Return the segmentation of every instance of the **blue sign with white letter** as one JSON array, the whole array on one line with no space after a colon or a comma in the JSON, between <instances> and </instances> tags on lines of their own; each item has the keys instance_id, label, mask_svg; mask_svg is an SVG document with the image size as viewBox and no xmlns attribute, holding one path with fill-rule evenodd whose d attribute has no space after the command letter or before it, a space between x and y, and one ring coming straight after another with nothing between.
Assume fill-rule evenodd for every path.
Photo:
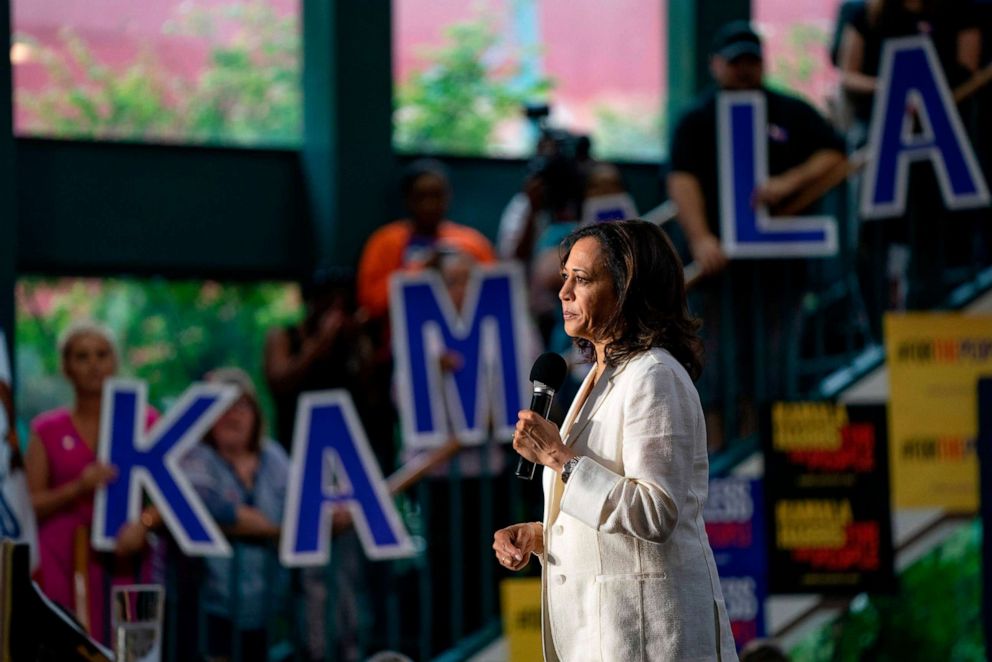
<instances>
[{"instance_id":1,"label":"blue sign with white letter","mask_svg":"<svg viewBox=\"0 0 992 662\"><path fill-rule=\"evenodd\" d=\"M945 204L950 210L985 206L990 203L989 191L963 127L931 40L923 35L885 41L883 49L876 100L871 122L867 168L861 200L861 212L866 219L902 215L905 210L910 162L930 160L936 174Z\"/></svg>"},{"instance_id":2,"label":"blue sign with white letter","mask_svg":"<svg viewBox=\"0 0 992 662\"><path fill-rule=\"evenodd\" d=\"M0 492L0 539L17 539L21 537L21 527L17 517L12 508L7 502L2 492ZM0 476L5 479L7 476Z\"/></svg>"},{"instance_id":3,"label":"blue sign with white letter","mask_svg":"<svg viewBox=\"0 0 992 662\"><path fill-rule=\"evenodd\" d=\"M703 515L709 540L717 567L727 610L738 649L751 640L765 635L765 613L764 604L768 594L768 576L762 483L758 480L731 477L711 479L708 498Z\"/></svg>"},{"instance_id":4,"label":"blue sign with white letter","mask_svg":"<svg viewBox=\"0 0 992 662\"><path fill-rule=\"evenodd\" d=\"M789 217L771 217L764 205L753 206L753 192L768 180L767 131L767 110L765 97L758 91L722 92L718 99L718 130L721 239L725 253L732 258L772 258L829 256L837 253L837 220L829 216Z\"/></svg>"},{"instance_id":5,"label":"blue sign with white letter","mask_svg":"<svg viewBox=\"0 0 992 662\"><path fill-rule=\"evenodd\" d=\"M438 274L430 271L414 274L397 274L391 281L390 301L397 384L405 443L414 448L439 446L453 434L464 443L482 443L488 434L490 421L497 437L510 439L519 409L524 409L528 394L524 350L525 325L527 318L522 271L515 263L477 269L470 283L461 316L456 311ZM456 370L444 375L439 361L445 351L458 353L461 366Z\"/></svg>"},{"instance_id":6,"label":"blue sign with white letter","mask_svg":"<svg viewBox=\"0 0 992 662\"><path fill-rule=\"evenodd\" d=\"M117 534L122 525L139 517L142 506L142 487L147 491L182 550L191 555L231 555L231 548L179 466L180 457L192 446L198 444L210 427L237 398L238 390L234 386L217 384L194 384L184 392L178 402L146 433L143 428L146 420L147 386L142 381L111 379L104 384L98 457L100 461L114 465L119 473L116 479L96 492L92 541L95 549L113 551Z\"/></svg>"},{"instance_id":7,"label":"blue sign with white letter","mask_svg":"<svg viewBox=\"0 0 992 662\"><path fill-rule=\"evenodd\" d=\"M320 565L329 561L332 510L335 505L348 507L367 556L374 559L409 557L415 551L388 492L349 393L343 390L303 393L297 407L292 458L280 550L281 563L288 566Z\"/></svg>"},{"instance_id":8,"label":"blue sign with white letter","mask_svg":"<svg viewBox=\"0 0 992 662\"><path fill-rule=\"evenodd\" d=\"M20 522L12 506L8 504L4 489L9 473L9 458L10 452L7 438L8 428L15 425L15 421L8 421L6 408L0 405L0 538L19 539L22 535ZM0 381L10 385L10 372L5 333L0 328Z\"/></svg>"}]
</instances>

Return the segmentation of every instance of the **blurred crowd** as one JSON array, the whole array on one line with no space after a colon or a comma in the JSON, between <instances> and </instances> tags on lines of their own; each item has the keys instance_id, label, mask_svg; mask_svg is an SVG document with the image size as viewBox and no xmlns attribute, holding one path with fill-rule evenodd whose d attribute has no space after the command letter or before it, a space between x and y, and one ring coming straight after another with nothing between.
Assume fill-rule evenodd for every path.
<instances>
[{"instance_id":1,"label":"blurred crowd","mask_svg":"<svg viewBox=\"0 0 992 662\"><path fill-rule=\"evenodd\" d=\"M672 134L666 184L697 280L693 285L694 310L702 319L708 366L698 387L706 409L711 449L755 432L764 403L813 395L820 380L850 361L856 351L883 341L883 316L890 311L930 309L942 305L952 290L992 263L989 208L958 212L945 206L932 162L920 159L910 164L905 213L878 220L860 218L859 208L862 167L884 43L892 39L923 35L931 40L986 179L992 168L992 145L987 123L980 120L992 106L989 78L991 12L988 3L965 0L848 0L840 6L829 54L839 73L839 86L824 112L785 91L768 86L762 38L745 22L730 23L714 34L708 63L714 84L678 120ZM838 219L839 249L835 258L729 260L721 243L715 101L720 91L756 91L766 99L768 180L753 192L752 203L765 205L772 216L828 214ZM915 134L922 130L917 109L906 108L907 124Z\"/></svg>"},{"instance_id":2,"label":"blurred crowd","mask_svg":"<svg viewBox=\"0 0 992 662\"><path fill-rule=\"evenodd\" d=\"M88 546L95 490L115 478L115 468L96 459L104 382L118 371L121 353L110 330L82 320L64 331L57 348L74 400L32 420L23 461L38 528L41 557L37 578L47 595L75 616L97 639L108 641L107 593L114 584L152 581L197 589L180 594L173 641L179 659L266 659L275 642L289 639L311 659L355 660L392 640L383 627L394 592L414 590L384 573L371 572L346 512L335 513L332 567L292 573L279 565L276 546L285 498L296 401L302 392L338 388L349 391L385 476L410 458L402 450L393 395L388 281L395 272L437 271L457 312L462 312L473 270L503 260L519 260L526 272L532 322L527 352L556 351L579 363L563 330L559 303L561 239L578 226L639 215L617 166L596 160L590 139L545 127L519 191L506 203L494 245L477 228L447 218L453 190L446 166L437 160L416 160L406 168L399 188L408 214L371 232L355 269L320 271L301 287L306 310L300 323L271 330L264 348L265 385L257 385L238 367L218 367L201 378L236 385L241 394L181 464L198 493L236 549L233 559L188 559L178 551L153 503L119 531L114 553L99 552ZM693 310L702 320L707 353L701 389L713 451L755 430L762 405L811 393L814 381L799 368L811 351L823 353L857 325L855 350L879 341L884 311L937 307L950 290L990 262L989 210L958 212L944 208L930 164L913 164L905 216L865 222L856 213L857 176L818 204L840 219L844 244L837 258L730 260L723 251L720 236L715 98L720 90L760 90L768 102L769 180L753 193L755 201L777 211L812 213L789 205L839 167L866 141L883 42L890 38L920 34L931 37L951 87L965 82L989 62L990 13L976 3L927 0L871 0L842 4L831 55L840 73L840 88L828 116L802 100L765 86L762 38L746 23L730 24L716 34L709 55L714 85L675 122L664 186L677 211L672 222L659 219L682 247L690 268ZM459 493L451 490L446 467L431 473L419 495L429 561L441 595L461 588L445 586L447 501L456 497L469 514L487 506L500 519L504 505L487 505L472 480L502 479L510 473L507 448L494 443L486 456L464 464ZM989 172L990 133L978 120L989 108L992 95L983 87L958 105L985 172ZM802 335L816 312L826 316L823 346L812 347ZM275 405L275 421L264 421L258 387L268 388ZM458 371L461 357L448 351L440 359L442 371ZM583 370L578 365L559 402L567 404ZM470 600L466 601L466 627L480 624ZM0 387L0 401L11 410L9 391ZM154 425L159 413L149 409L145 425Z\"/></svg>"}]
</instances>

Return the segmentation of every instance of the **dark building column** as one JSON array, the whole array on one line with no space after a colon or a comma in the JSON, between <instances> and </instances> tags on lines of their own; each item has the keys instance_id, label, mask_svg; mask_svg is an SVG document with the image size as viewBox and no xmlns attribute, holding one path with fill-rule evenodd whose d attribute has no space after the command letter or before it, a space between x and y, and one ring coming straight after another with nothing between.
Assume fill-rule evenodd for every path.
<instances>
[{"instance_id":1,"label":"dark building column","mask_svg":"<svg viewBox=\"0 0 992 662\"><path fill-rule=\"evenodd\" d=\"M0 134L0 326L5 332L9 344L8 349L13 367L14 303L14 286L16 275L16 220L14 154L12 115L12 80L10 59L6 55L0 59L0 127L4 127ZM10 3L6 0L0 0L0 53L10 54Z\"/></svg>"},{"instance_id":2,"label":"dark building column","mask_svg":"<svg viewBox=\"0 0 992 662\"><path fill-rule=\"evenodd\" d=\"M668 40L669 84L668 112L671 126L696 95L711 83L709 71L709 51L713 36L724 23L734 20L746 20L750 18L750 0L698 0L691 2L672 0L668 4Z\"/></svg>"},{"instance_id":3,"label":"dark building column","mask_svg":"<svg viewBox=\"0 0 992 662\"><path fill-rule=\"evenodd\" d=\"M392 83L391 56L391 3L387 1L347 0L304 0L302 25L304 48L303 88L304 92L304 128L303 167L312 218L314 244L312 257L318 266L352 266L369 232L386 220L389 210L388 200L395 190L394 159L391 144Z\"/></svg>"}]
</instances>

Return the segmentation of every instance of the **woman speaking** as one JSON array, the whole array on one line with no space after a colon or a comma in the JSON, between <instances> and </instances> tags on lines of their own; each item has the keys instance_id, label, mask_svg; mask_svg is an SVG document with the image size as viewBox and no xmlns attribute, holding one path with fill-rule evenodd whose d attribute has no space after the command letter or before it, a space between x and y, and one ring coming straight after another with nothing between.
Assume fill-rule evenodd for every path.
<instances>
[{"instance_id":1,"label":"woman speaking","mask_svg":"<svg viewBox=\"0 0 992 662\"><path fill-rule=\"evenodd\" d=\"M560 429L531 411L520 411L513 446L522 457L545 466L543 478L545 501L543 522L517 524L495 532L493 548L500 564L515 571L524 568L532 554L541 560L544 657L548 660L665 660L737 660L734 642L702 516L708 481L708 462L703 414L692 380L701 372L696 321L688 315L681 263L661 229L642 220L590 225L572 233L563 243L561 299L565 330L595 365L584 381Z\"/></svg>"}]
</instances>

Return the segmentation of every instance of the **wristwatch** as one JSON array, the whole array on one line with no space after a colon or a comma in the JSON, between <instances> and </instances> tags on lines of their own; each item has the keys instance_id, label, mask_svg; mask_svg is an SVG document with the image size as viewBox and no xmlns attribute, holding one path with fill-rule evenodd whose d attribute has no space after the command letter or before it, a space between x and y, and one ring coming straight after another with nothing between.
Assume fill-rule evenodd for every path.
<instances>
[{"instance_id":1,"label":"wristwatch","mask_svg":"<svg viewBox=\"0 0 992 662\"><path fill-rule=\"evenodd\" d=\"M563 483L567 483L573 471L582 457L576 456L565 462L562 468L561 477Z\"/></svg>"}]
</instances>

